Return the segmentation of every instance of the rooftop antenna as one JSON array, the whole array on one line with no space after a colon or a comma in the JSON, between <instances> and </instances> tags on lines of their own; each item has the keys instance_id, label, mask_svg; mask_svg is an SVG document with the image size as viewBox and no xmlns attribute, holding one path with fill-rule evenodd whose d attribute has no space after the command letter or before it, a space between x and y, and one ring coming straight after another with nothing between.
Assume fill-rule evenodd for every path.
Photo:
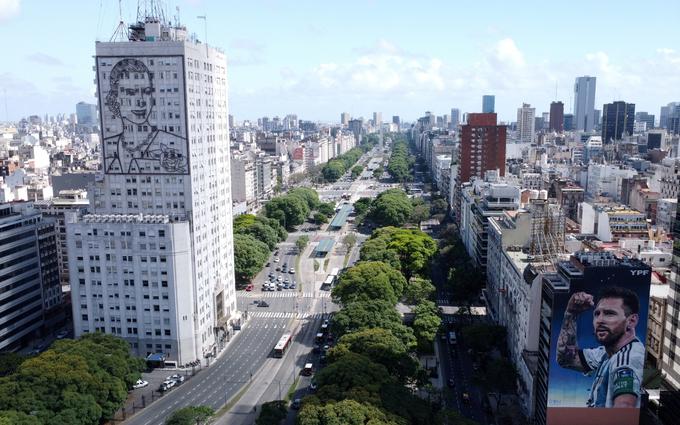
<instances>
[{"instance_id":1,"label":"rooftop antenna","mask_svg":"<svg viewBox=\"0 0 680 425\"><path fill-rule=\"evenodd\" d=\"M176 10L177 14L175 18L176 20L176 25L178 28L181 27L180 12L180 7L178 6L176 6Z\"/></svg>"},{"instance_id":2,"label":"rooftop antenna","mask_svg":"<svg viewBox=\"0 0 680 425\"><path fill-rule=\"evenodd\" d=\"M207 58L209 56L208 49L207 29L207 15L200 15L202 16L197 16L197 19L201 19L204 20L204 30L205 38L204 42L206 47L206 54Z\"/></svg>"},{"instance_id":3,"label":"rooftop antenna","mask_svg":"<svg viewBox=\"0 0 680 425\"><path fill-rule=\"evenodd\" d=\"M122 0L118 0L119 16L119 22L113 34L110 39L110 42L119 41L126 41L127 35L126 25L123 20L122 9Z\"/></svg>"}]
</instances>

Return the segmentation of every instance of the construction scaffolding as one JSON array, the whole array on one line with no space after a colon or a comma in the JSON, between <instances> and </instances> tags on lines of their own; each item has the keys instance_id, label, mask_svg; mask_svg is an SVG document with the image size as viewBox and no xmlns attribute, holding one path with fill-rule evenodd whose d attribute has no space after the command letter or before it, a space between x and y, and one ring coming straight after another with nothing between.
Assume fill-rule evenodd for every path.
<instances>
[{"instance_id":1,"label":"construction scaffolding","mask_svg":"<svg viewBox=\"0 0 680 425\"><path fill-rule=\"evenodd\" d=\"M559 205L549 203L547 199L531 199L530 203L531 219L531 234L529 252L533 257L533 263L541 268L550 268L560 255L565 253L564 241L565 239L565 218L563 210Z\"/></svg>"}]
</instances>

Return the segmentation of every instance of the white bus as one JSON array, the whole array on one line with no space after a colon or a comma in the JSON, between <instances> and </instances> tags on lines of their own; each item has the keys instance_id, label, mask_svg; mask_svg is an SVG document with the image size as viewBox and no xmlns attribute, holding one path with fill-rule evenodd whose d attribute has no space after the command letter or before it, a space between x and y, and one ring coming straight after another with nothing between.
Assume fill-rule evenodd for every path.
<instances>
[{"instance_id":1,"label":"white bus","mask_svg":"<svg viewBox=\"0 0 680 425\"><path fill-rule=\"evenodd\" d=\"M336 280L339 274L340 269L338 268L333 268L330 274L330 276L333 276Z\"/></svg>"},{"instance_id":2,"label":"white bus","mask_svg":"<svg viewBox=\"0 0 680 425\"><path fill-rule=\"evenodd\" d=\"M274 348L274 357L280 358L284 355L286 350L290 344L292 339L292 335L289 333L287 333L283 335L282 336Z\"/></svg>"}]
</instances>

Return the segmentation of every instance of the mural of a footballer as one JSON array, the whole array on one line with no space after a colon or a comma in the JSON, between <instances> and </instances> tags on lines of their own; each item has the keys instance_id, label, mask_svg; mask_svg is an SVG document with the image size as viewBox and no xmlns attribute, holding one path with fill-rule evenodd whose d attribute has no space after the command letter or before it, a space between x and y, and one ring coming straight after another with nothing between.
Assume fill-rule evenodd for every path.
<instances>
[{"instance_id":1,"label":"mural of a footballer","mask_svg":"<svg viewBox=\"0 0 680 425\"><path fill-rule=\"evenodd\" d=\"M586 406L604 408L639 408L641 400L641 384L645 353L645 347L636 336L636 326L639 321L640 302L636 293L623 287L612 286L603 289L595 300L592 294L584 292L576 292L571 295L566 308L558 340L556 357L559 365L585 374L594 378ZM593 308L593 331L599 346L592 348L578 347L577 316Z\"/></svg>"}]
</instances>

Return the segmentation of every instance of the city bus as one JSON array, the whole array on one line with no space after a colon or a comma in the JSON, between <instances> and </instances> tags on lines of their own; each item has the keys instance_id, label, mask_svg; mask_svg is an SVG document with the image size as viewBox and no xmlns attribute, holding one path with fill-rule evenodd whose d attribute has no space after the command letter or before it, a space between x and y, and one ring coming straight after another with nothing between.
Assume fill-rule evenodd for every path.
<instances>
[{"instance_id":1,"label":"city bus","mask_svg":"<svg viewBox=\"0 0 680 425\"><path fill-rule=\"evenodd\" d=\"M289 346L290 344L292 339L292 335L290 333L286 333L279 340L274 348L274 357L281 358L284 354L286 350Z\"/></svg>"},{"instance_id":2,"label":"city bus","mask_svg":"<svg viewBox=\"0 0 680 425\"><path fill-rule=\"evenodd\" d=\"M332 275L328 275L324 282L323 281L323 286L331 288L335 281L335 279Z\"/></svg>"},{"instance_id":3,"label":"city bus","mask_svg":"<svg viewBox=\"0 0 680 425\"><path fill-rule=\"evenodd\" d=\"M333 268L329 276L333 276L334 279L338 279L337 278L339 274L340 269L338 268Z\"/></svg>"}]
</instances>

